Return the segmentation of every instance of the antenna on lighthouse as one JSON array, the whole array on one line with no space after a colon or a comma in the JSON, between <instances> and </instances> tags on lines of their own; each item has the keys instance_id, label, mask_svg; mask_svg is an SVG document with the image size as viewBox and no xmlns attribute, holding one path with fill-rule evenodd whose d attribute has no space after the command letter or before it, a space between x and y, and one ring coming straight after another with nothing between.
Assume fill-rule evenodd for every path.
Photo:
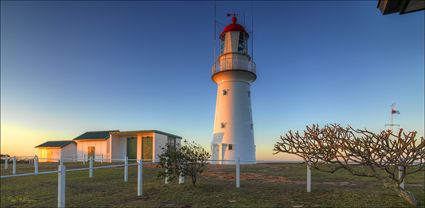
<instances>
[{"instance_id":1,"label":"antenna on lighthouse","mask_svg":"<svg viewBox=\"0 0 425 208\"><path fill-rule=\"evenodd\" d=\"M216 23L217 23L216 18L216 1L214 1L214 41L213 54L214 52L213 57L214 64L216 61L216 49L217 45L216 30L216 26L217 28ZM214 65L215 67L215 64Z\"/></svg>"},{"instance_id":2,"label":"antenna on lighthouse","mask_svg":"<svg viewBox=\"0 0 425 208\"><path fill-rule=\"evenodd\" d=\"M252 32L251 33L251 59L254 60L254 46L253 41L254 43L253 39L254 41L254 14L253 5L253 1L251 1L251 25L252 23L251 28Z\"/></svg>"}]
</instances>

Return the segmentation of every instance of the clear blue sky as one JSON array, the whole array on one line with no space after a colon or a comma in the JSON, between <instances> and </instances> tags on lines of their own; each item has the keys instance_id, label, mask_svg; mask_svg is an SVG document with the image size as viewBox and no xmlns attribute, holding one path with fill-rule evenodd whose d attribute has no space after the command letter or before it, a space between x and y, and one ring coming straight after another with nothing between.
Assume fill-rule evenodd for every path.
<instances>
[{"instance_id":1,"label":"clear blue sky","mask_svg":"<svg viewBox=\"0 0 425 208\"><path fill-rule=\"evenodd\" d=\"M210 79L213 60L214 2L147 2L141 1L119 2L108 1L76 2L7 2L1 1L1 98L2 152L14 152L18 143L23 149L21 154L32 154L33 146L46 140L71 139L88 130L118 129L123 130L156 129L180 135L187 139L197 141L209 149L213 126L216 86ZM396 14L383 16L376 7L377 1L261 2L254 2L254 60L257 65L258 80L252 85L252 106L258 159L269 159L275 142L279 135L290 130L300 130L309 124L338 123L376 131L384 129L384 124L389 122L389 106L395 102L401 113L395 121L407 130L416 129L422 136L424 131L424 11L403 15ZM241 14L239 18L243 23L243 13L250 31L251 2L217 2L217 17L220 29L231 21L224 14L235 11Z\"/></svg>"}]
</instances>

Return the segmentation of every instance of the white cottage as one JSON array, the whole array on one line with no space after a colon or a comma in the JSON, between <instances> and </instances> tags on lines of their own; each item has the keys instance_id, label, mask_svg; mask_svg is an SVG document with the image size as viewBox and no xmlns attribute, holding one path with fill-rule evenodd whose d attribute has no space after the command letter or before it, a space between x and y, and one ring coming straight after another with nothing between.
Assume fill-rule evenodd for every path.
<instances>
[{"instance_id":1,"label":"white cottage","mask_svg":"<svg viewBox=\"0 0 425 208\"><path fill-rule=\"evenodd\" d=\"M129 159L142 159L145 161L159 162L158 155L162 153L162 148L166 146L167 143L171 144L175 146L180 144L182 137L156 130L123 131L115 130L109 130L107 131L95 131L87 132L73 139L77 144L77 148L76 152L78 161L88 160L89 157L93 157L97 161L106 161L110 162L123 160L127 155Z\"/></svg>"},{"instance_id":2,"label":"white cottage","mask_svg":"<svg viewBox=\"0 0 425 208\"><path fill-rule=\"evenodd\" d=\"M39 162L56 162L61 158L63 158L65 162L66 161L72 161L76 159L77 146L75 142L70 140L65 140L67 141L48 141L35 147L37 150L37 155L39 159Z\"/></svg>"}]
</instances>

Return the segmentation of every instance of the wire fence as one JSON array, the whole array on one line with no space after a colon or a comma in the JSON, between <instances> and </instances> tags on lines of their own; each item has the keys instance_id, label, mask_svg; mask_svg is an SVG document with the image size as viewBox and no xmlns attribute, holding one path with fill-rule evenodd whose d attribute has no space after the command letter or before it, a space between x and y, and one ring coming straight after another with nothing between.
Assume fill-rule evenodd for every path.
<instances>
[{"instance_id":1,"label":"wire fence","mask_svg":"<svg viewBox=\"0 0 425 208\"><path fill-rule=\"evenodd\" d=\"M18 177L42 175L53 174L58 174L57 207L65 207L65 202L66 172L88 171L89 173L88 177L93 178L94 174L94 170L100 169L123 168L123 181L128 183L128 168L132 166L137 166L137 196L143 196L143 168L144 164L158 164L150 161L131 159L127 157L121 159L110 159L111 165L105 165L95 166L93 156L88 158L89 167L80 167L67 169L65 165L66 163L66 158L57 158L58 165L56 170L39 171L39 160L41 159L36 156L32 158L34 171L32 172L21 173L17 174L16 169L17 167L16 162L18 158L24 158L15 156L11 158L12 162L12 175L4 175L0 176L0 179L5 179ZM238 159L234 160L211 160L205 161L211 164L233 166L235 167L235 187L240 189L241 183L240 178L241 168L241 164L255 164L278 163L291 163L300 164L304 163L306 166L306 191L311 193L311 164L300 161L279 161L257 160L256 161L242 160ZM185 175L180 174L178 181L179 185L185 183ZM7 157L3 159L5 160L4 169L8 169L9 158ZM166 173L164 183L169 184L169 177ZM401 168L398 173L401 175L403 171ZM404 182L399 186L404 189ZM114 164L111 162L118 162L123 164Z\"/></svg>"}]
</instances>

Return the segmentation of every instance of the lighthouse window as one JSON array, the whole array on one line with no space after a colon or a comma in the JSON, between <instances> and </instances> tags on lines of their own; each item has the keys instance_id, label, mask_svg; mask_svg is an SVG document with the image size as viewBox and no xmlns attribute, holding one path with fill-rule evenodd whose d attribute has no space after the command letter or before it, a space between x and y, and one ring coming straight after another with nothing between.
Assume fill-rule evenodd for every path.
<instances>
[{"instance_id":1,"label":"lighthouse window","mask_svg":"<svg viewBox=\"0 0 425 208\"><path fill-rule=\"evenodd\" d=\"M246 46L245 35L244 33L240 33L239 38L238 48L238 52L245 52Z\"/></svg>"},{"instance_id":2,"label":"lighthouse window","mask_svg":"<svg viewBox=\"0 0 425 208\"><path fill-rule=\"evenodd\" d=\"M250 91L247 92L248 96L249 98L251 94L251 92Z\"/></svg>"},{"instance_id":3,"label":"lighthouse window","mask_svg":"<svg viewBox=\"0 0 425 208\"><path fill-rule=\"evenodd\" d=\"M221 128L225 128L226 124L225 122L221 122Z\"/></svg>"},{"instance_id":4,"label":"lighthouse window","mask_svg":"<svg viewBox=\"0 0 425 208\"><path fill-rule=\"evenodd\" d=\"M228 148L229 146L229 150L233 150L233 145L231 144L229 144Z\"/></svg>"},{"instance_id":5,"label":"lighthouse window","mask_svg":"<svg viewBox=\"0 0 425 208\"><path fill-rule=\"evenodd\" d=\"M250 127L252 131L253 129L253 124L250 124Z\"/></svg>"},{"instance_id":6,"label":"lighthouse window","mask_svg":"<svg viewBox=\"0 0 425 208\"><path fill-rule=\"evenodd\" d=\"M223 54L224 52L224 46L225 44L224 37L223 37L220 42L220 54Z\"/></svg>"},{"instance_id":7,"label":"lighthouse window","mask_svg":"<svg viewBox=\"0 0 425 208\"><path fill-rule=\"evenodd\" d=\"M228 90L226 89L223 90L223 95L227 95L228 94Z\"/></svg>"}]
</instances>

